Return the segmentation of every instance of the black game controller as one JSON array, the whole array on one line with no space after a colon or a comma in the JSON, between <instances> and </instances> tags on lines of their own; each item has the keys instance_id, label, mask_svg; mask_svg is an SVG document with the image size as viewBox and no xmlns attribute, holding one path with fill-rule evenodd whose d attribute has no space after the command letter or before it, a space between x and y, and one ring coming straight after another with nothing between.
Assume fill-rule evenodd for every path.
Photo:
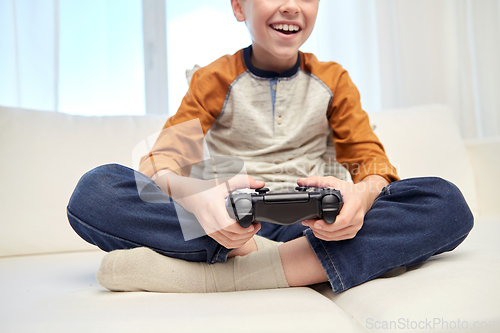
<instances>
[{"instance_id":1,"label":"black game controller","mask_svg":"<svg viewBox=\"0 0 500 333\"><path fill-rule=\"evenodd\" d=\"M247 228L255 221L262 222L267 222L282 225L290 225L308 219L321 219L330 224L334 222L343 205L343 201L342 196L339 190L331 189L319 189L299 186L295 188L297 192L279 193L269 193L269 188L261 188L254 191L257 193L242 193L230 194L227 203L227 209L230 217L236 220L242 227Z\"/></svg>"}]
</instances>

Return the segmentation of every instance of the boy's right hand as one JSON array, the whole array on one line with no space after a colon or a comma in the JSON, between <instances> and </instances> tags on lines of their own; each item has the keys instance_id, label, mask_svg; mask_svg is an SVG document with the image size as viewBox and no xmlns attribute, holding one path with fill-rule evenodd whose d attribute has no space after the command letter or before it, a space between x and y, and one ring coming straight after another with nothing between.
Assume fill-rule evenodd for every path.
<instances>
[{"instance_id":1,"label":"boy's right hand","mask_svg":"<svg viewBox=\"0 0 500 333\"><path fill-rule=\"evenodd\" d=\"M167 172L163 175L156 174L156 176L167 180L167 184L157 181L158 185L180 205L188 211L194 214L207 234L223 246L229 249L239 248L249 241L260 229L260 223L253 223L249 228L243 228L233 219L229 215L226 208L226 199L232 191L237 189L248 188L254 189L263 187L265 183L250 176L239 176L232 178L221 180L202 180L185 177L180 176L172 172ZM168 185L168 192L165 190Z\"/></svg>"}]
</instances>

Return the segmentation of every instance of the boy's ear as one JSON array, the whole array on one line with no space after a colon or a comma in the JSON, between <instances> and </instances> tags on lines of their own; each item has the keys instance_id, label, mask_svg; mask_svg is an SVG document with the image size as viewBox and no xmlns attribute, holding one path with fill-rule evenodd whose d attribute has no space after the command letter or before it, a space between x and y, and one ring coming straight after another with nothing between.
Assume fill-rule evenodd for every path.
<instances>
[{"instance_id":1,"label":"boy's ear","mask_svg":"<svg viewBox=\"0 0 500 333\"><path fill-rule=\"evenodd\" d=\"M243 12L241 2L243 0L231 0L231 4L235 18L237 19L237 21L241 22L245 21L245 16Z\"/></svg>"}]
</instances>

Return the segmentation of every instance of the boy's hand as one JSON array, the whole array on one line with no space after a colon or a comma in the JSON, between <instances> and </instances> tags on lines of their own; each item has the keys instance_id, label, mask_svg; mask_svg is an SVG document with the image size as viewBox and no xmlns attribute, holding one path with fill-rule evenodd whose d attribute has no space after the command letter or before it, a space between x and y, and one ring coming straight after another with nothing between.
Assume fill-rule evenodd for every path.
<instances>
[{"instance_id":1,"label":"boy's hand","mask_svg":"<svg viewBox=\"0 0 500 333\"><path fill-rule=\"evenodd\" d=\"M230 218L226 208L226 199L233 190L244 188L250 188L254 189L263 187L265 183L250 176L240 176L228 179L220 180L202 180L185 177L180 176L172 172L168 172L165 177L169 185L157 182L162 189L167 193L164 188L168 188L171 196L178 204L188 211L194 214L207 234L209 236L228 249L233 249L241 247L251 239L260 229L260 223L255 223L247 228L241 227L234 219Z\"/></svg>"},{"instance_id":2,"label":"boy's hand","mask_svg":"<svg viewBox=\"0 0 500 333\"><path fill-rule=\"evenodd\" d=\"M306 220L301 223L311 228L317 238L327 241L338 241L354 238L363 225L364 217L380 192L388 183L382 176L372 175L363 179L360 183L354 184L343 181L333 177L323 177L313 176L298 180L297 184L301 186L311 186L321 188L333 188L341 191L344 203L342 209L333 224L329 224L322 220Z\"/></svg>"}]
</instances>

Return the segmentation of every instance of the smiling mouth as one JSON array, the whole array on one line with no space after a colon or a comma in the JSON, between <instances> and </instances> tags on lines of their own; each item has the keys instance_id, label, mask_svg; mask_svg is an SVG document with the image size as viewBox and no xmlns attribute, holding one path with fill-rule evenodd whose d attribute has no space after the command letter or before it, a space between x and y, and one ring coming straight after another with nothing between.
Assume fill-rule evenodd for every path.
<instances>
[{"instance_id":1,"label":"smiling mouth","mask_svg":"<svg viewBox=\"0 0 500 333\"><path fill-rule=\"evenodd\" d=\"M289 35L291 34L295 34L300 31L301 31L301 29L298 25L288 24L272 24L270 27L276 31L281 33Z\"/></svg>"}]
</instances>

